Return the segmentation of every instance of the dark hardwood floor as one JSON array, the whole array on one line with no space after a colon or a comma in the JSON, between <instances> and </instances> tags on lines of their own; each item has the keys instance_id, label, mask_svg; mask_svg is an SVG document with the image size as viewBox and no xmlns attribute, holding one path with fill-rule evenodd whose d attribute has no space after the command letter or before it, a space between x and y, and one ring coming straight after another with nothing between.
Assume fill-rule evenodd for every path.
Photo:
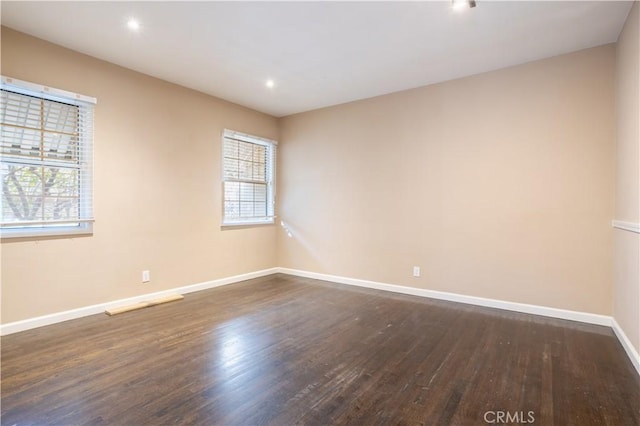
<instances>
[{"instance_id":1,"label":"dark hardwood floor","mask_svg":"<svg viewBox=\"0 0 640 426\"><path fill-rule=\"evenodd\" d=\"M640 380L610 328L332 284L282 275L267 277L187 295L185 300L112 317L97 315L2 337L2 424L119 425L187 424L196 425L383 424L480 425L499 420L511 424L566 425L640 425Z\"/></svg>"}]
</instances>

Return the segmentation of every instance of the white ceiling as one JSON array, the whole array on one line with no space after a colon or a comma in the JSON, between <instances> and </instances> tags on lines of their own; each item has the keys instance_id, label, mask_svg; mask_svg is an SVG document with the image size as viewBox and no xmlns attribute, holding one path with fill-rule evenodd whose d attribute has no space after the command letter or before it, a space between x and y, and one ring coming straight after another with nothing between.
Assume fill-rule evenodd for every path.
<instances>
[{"instance_id":1,"label":"white ceiling","mask_svg":"<svg viewBox=\"0 0 640 426\"><path fill-rule=\"evenodd\" d=\"M595 2L493 2L478 0L476 8L459 13L452 11L450 0L432 2L14 2L2 1L1 20L3 25L134 70L176 83L276 116L281 116L453 79L616 41L633 2ZM142 29L134 34L125 27L129 17L138 18ZM276 87L270 90L264 86L268 78L275 79Z\"/></svg>"}]
</instances>

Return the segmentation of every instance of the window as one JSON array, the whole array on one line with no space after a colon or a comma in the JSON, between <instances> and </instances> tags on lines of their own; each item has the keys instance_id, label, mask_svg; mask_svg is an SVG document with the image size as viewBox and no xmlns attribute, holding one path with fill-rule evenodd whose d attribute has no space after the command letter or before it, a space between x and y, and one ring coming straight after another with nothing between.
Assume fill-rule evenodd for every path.
<instances>
[{"instance_id":1,"label":"window","mask_svg":"<svg viewBox=\"0 0 640 426\"><path fill-rule=\"evenodd\" d=\"M270 140L252 136L225 129L223 139L223 187L224 198L223 225L242 225L270 223L274 223L274 178L276 142Z\"/></svg>"},{"instance_id":2,"label":"window","mask_svg":"<svg viewBox=\"0 0 640 426\"><path fill-rule=\"evenodd\" d=\"M2 178L1 216L0 229L3 238L10 237L60 235L75 233L90 233L93 220L92 203L92 160L93 107L95 99L2 76L1 99L0 173Z\"/></svg>"}]
</instances>

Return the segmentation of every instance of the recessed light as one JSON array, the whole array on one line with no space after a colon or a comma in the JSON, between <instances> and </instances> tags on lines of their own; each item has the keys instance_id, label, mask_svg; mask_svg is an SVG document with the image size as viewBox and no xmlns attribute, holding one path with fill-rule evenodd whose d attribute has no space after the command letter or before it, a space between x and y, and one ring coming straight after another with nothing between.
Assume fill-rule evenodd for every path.
<instances>
[{"instance_id":1,"label":"recessed light","mask_svg":"<svg viewBox=\"0 0 640 426\"><path fill-rule=\"evenodd\" d=\"M270 79L269 79L265 82L265 86L270 89L275 87L275 83L274 80Z\"/></svg>"},{"instance_id":2,"label":"recessed light","mask_svg":"<svg viewBox=\"0 0 640 426\"><path fill-rule=\"evenodd\" d=\"M140 24L136 19L132 18L130 18L127 22L127 27L132 31L138 31L140 28Z\"/></svg>"},{"instance_id":3,"label":"recessed light","mask_svg":"<svg viewBox=\"0 0 640 426\"><path fill-rule=\"evenodd\" d=\"M460 11L476 7L476 3L475 0L452 0L452 6L453 10L458 11Z\"/></svg>"}]
</instances>

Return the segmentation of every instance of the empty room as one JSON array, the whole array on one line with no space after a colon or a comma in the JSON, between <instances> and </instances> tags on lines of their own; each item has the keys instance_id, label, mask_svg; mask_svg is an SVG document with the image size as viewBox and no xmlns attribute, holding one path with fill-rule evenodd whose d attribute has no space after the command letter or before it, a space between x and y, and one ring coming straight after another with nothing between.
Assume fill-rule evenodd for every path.
<instances>
[{"instance_id":1,"label":"empty room","mask_svg":"<svg viewBox=\"0 0 640 426\"><path fill-rule=\"evenodd\" d=\"M640 425L640 1L490 1L446 0L401 2L209 2L56 2L5 1L1 3L1 335L1 425L475 425L498 424L577 425Z\"/></svg>"}]
</instances>

